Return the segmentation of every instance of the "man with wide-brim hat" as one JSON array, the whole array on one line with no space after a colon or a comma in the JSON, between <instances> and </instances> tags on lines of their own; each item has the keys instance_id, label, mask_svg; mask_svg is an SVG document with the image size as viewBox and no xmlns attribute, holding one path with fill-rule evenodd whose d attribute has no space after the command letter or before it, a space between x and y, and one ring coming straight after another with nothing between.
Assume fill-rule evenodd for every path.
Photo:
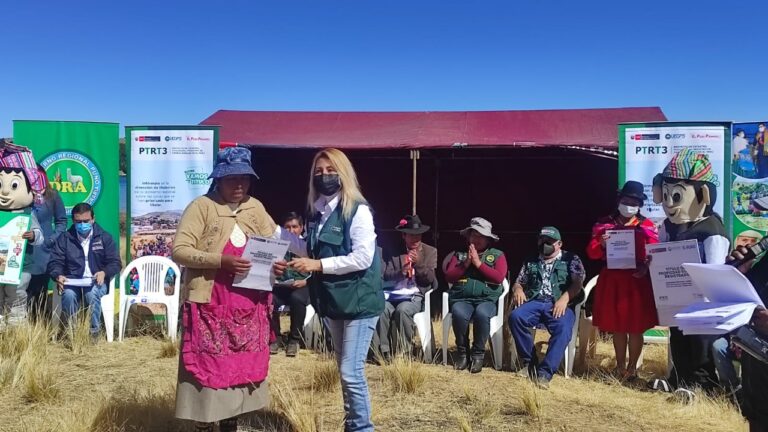
<instances>
[{"instance_id":1,"label":"man with wide-brim hat","mask_svg":"<svg viewBox=\"0 0 768 432\"><path fill-rule=\"evenodd\" d=\"M483 218L477 217L471 219L470 226L460 231L467 241L467 247L453 252L445 267L445 279L452 286L449 290L449 301L458 354L454 364L454 369L461 370L469 368L471 373L478 373L482 370L486 345L490 332L490 318L496 314L498 299L502 292L502 284L507 272L507 262L503 252L490 246L500 238L493 231L491 222ZM468 332L470 322L473 322L473 342L470 350Z\"/></svg>"},{"instance_id":2,"label":"man with wide-brim hat","mask_svg":"<svg viewBox=\"0 0 768 432\"><path fill-rule=\"evenodd\" d=\"M396 352L411 355L415 324L413 316L422 311L425 293L436 285L437 249L422 242L422 235L430 230L429 226L422 223L418 215L407 215L401 219L395 230L401 233L403 241L396 251L389 257L384 259L384 267L383 278L385 282L385 295L387 299L384 312L380 316L372 342L373 351L384 361L389 361Z\"/></svg>"}]
</instances>

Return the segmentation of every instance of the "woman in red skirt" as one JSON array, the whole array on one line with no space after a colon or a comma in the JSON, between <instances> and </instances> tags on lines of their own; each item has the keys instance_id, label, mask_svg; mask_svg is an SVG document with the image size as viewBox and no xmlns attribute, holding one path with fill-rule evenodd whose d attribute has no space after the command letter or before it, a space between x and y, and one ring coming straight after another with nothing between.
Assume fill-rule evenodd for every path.
<instances>
[{"instance_id":1,"label":"woman in red skirt","mask_svg":"<svg viewBox=\"0 0 768 432\"><path fill-rule=\"evenodd\" d=\"M647 198L642 183L628 180L619 192L617 202L617 210L609 216L601 219L593 226L592 238L586 251L590 259L606 261L606 242L609 238L607 230L633 230L635 234L636 267L631 269L610 269L605 266L600 273L595 293L593 311L593 324L602 331L612 333L617 364L616 372L622 379L631 380L636 378L636 366L643 347L643 333L658 324L657 316L650 277L645 264L645 244L658 243L658 232L653 222L640 214L640 209ZM627 363L627 346L629 346L629 358Z\"/></svg>"}]
</instances>

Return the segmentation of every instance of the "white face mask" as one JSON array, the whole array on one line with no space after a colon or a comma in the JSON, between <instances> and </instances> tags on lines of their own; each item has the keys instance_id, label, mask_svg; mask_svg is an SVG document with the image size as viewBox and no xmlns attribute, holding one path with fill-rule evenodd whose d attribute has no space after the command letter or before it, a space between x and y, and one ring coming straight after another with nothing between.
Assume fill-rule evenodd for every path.
<instances>
[{"instance_id":1,"label":"white face mask","mask_svg":"<svg viewBox=\"0 0 768 432\"><path fill-rule=\"evenodd\" d=\"M620 213L623 217L629 218L636 215L639 211L639 207L637 206L629 206L625 204L619 204L618 209Z\"/></svg>"},{"instance_id":2,"label":"white face mask","mask_svg":"<svg viewBox=\"0 0 768 432\"><path fill-rule=\"evenodd\" d=\"M764 132L765 130L765 128L764 127L760 127L759 129L758 127L759 132Z\"/></svg>"}]
</instances>

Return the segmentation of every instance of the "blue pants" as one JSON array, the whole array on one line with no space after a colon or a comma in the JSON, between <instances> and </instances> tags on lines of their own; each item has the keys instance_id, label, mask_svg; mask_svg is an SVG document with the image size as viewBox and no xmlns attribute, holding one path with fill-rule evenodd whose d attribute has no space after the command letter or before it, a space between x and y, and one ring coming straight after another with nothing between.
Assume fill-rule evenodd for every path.
<instances>
[{"instance_id":1,"label":"blue pants","mask_svg":"<svg viewBox=\"0 0 768 432\"><path fill-rule=\"evenodd\" d=\"M468 333L470 320L473 324L473 338L471 350L471 357L477 359L483 359L485 352L485 346L490 334L490 319L497 314L497 304L490 302L484 302L477 305L473 305L469 303L458 301L451 306L452 321L458 353L465 356L469 349Z\"/></svg>"},{"instance_id":2,"label":"blue pants","mask_svg":"<svg viewBox=\"0 0 768 432\"><path fill-rule=\"evenodd\" d=\"M543 361L536 366L537 375L549 379L553 376L562 361L565 350L570 341L575 320L575 312L570 308L566 308L565 314L556 320L551 313L555 303L551 300L543 301L534 299L523 304L512 311L508 319L508 323L516 345L518 357L522 365L527 365L533 361L534 341L530 329L542 324L546 327L550 335L547 352Z\"/></svg>"},{"instance_id":3,"label":"blue pants","mask_svg":"<svg viewBox=\"0 0 768 432\"><path fill-rule=\"evenodd\" d=\"M90 325L91 334L98 334L100 329L102 312L101 305L101 299L107 292L107 285L95 285L89 288L77 287L65 287L62 296L62 308L63 322L68 323L70 318L76 314L80 306L80 304L84 299L86 306L91 310Z\"/></svg>"},{"instance_id":4,"label":"blue pants","mask_svg":"<svg viewBox=\"0 0 768 432\"><path fill-rule=\"evenodd\" d=\"M371 418L371 407L367 381L365 374L365 364L371 340L379 317L375 317L353 320L339 320L327 319L328 326L332 336L334 351L339 369L345 412L345 432L373 432L374 428Z\"/></svg>"},{"instance_id":5,"label":"blue pants","mask_svg":"<svg viewBox=\"0 0 768 432\"><path fill-rule=\"evenodd\" d=\"M715 364L718 376L721 385L728 390L738 388L740 381L733 363L735 359L735 355L730 348L729 338L724 337L718 339L713 343L712 348L713 359Z\"/></svg>"}]
</instances>

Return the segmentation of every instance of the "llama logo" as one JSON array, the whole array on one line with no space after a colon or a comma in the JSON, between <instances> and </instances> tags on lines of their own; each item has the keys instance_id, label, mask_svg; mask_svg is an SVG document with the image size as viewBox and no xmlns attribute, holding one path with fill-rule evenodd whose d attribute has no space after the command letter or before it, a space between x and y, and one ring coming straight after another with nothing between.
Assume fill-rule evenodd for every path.
<instances>
[{"instance_id":1,"label":"llama logo","mask_svg":"<svg viewBox=\"0 0 768 432\"><path fill-rule=\"evenodd\" d=\"M62 151L48 155L41 161L41 165L45 168L48 175L51 188L59 192L68 214L71 212L71 208L78 203L84 202L94 205L100 196L102 188L102 177L96 165L86 156L76 151Z\"/></svg>"}]
</instances>

